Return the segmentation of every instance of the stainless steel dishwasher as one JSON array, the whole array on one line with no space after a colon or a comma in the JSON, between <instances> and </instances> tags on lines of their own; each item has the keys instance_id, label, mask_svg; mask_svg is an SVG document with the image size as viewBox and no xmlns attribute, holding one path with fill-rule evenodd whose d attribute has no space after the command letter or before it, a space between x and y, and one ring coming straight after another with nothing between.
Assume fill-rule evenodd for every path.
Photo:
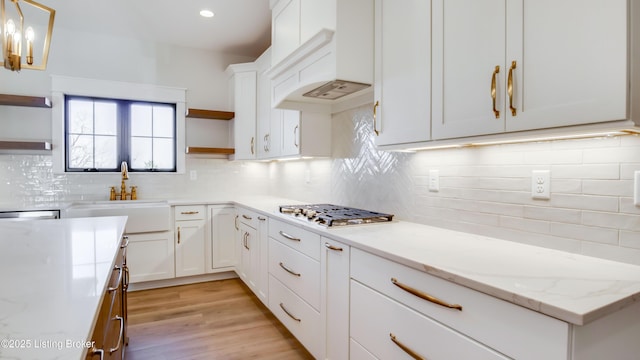
<instances>
[{"instance_id":1,"label":"stainless steel dishwasher","mask_svg":"<svg viewBox=\"0 0 640 360\"><path fill-rule=\"evenodd\" d=\"M60 210L25 210L23 211L0 211L0 220L31 220L54 219L60 219Z\"/></svg>"}]
</instances>

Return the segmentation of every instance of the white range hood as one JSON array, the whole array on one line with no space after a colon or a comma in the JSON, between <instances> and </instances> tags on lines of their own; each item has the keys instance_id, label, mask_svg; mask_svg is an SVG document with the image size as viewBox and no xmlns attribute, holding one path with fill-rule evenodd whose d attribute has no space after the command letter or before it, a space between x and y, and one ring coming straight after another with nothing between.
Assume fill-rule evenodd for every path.
<instances>
[{"instance_id":1,"label":"white range hood","mask_svg":"<svg viewBox=\"0 0 640 360\"><path fill-rule=\"evenodd\" d=\"M323 29L310 38L277 64L273 64L267 75L272 79L272 107L324 113L334 113L373 102L373 59L374 55L373 44L373 21L370 29L363 28L359 20L353 29L342 28L337 31Z\"/></svg>"}]
</instances>

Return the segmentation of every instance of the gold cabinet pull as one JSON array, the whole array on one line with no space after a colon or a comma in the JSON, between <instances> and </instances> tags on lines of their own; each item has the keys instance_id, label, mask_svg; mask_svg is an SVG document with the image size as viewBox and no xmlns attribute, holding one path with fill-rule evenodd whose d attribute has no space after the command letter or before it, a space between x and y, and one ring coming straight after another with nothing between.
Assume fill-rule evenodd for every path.
<instances>
[{"instance_id":1,"label":"gold cabinet pull","mask_svg":"<svg viewBox=\"0 0 640 360\"><path fill-rule=\"evenodd\" d=\"M414 359L419 360L426 360L426 359L418 354L413 350L405 345L399 341L393 333L390 333L389 335L392 342Z\"/></svg>"},{"instance_id":2,"label":"gold cabinet pull","mask_svg":"<svg viewBox=\"0 0 640 360\"><path fill-rule=\"evenodd\" d=\"M234 223L236 231L237 230L239 230L238 222L239 216L240 215L236 215L235 218Z\"/></svg>"},{"instance_id":3,"label":"gold cabinet pull","mask_svg":"<svg viewBox=\"0 0 640 360\"><path fill-rule=\"evenodd\" d=\"M184 211L180 213L183 215L192 215L199 214L199 211Z\"/></svg>"},{"instance_id":4,"label":"gold cabinet pull","mask_svg":"<svg viewBox=\"0 0 640 360\"><path fill-rule=\"evenodd\" d=\"M119 350L122 342L123 342L124 328L124 320L122 316L117 315L112 319L120 322L120 330L119 335L118 342L115 348L111 348L108 353L111 354Z\"/></svg>"},{"instance_id":5,"label":"gold cabinet pull","mask_svg":"<svg viewBox=\"0 0 640 360\"><path fill-rule=\"evenodd\" d=\"M343 248L338 247L328 244L330 243L325 243L325 247L328 249L336 251L343 251Z\"/></svg>"},{"instance_id":6,"label":"gold cabinet pull","mask_svg":"<svg viewBox=\"0 0 640 360\"><path fill-rule=\"evenodd\" d=\"M299 125L296 125L293 132L294 132L294 144L297 149L299 146L298 137L298 133Z\"/></svg>"},{"instance_id":7,"label":"gold cabinet pull","mask_svg":"<svg viewBox=\"0 0 640 360\"><path fill-rule=\"evenodd\" d=\"M115 286L111 287L108 288L108 292L112 292L118 290L122 281L123 277L123 268L116 265L113 270L118 270L119 272L118 279Z\"/></svg>"},{"instance_id":8,"label":"gold cabinet pull","mask_svg":"<svg viewBox=\"0 0 640 360\"><path fill-rule=\"evenodd\" d=\"M297 238L282 231L279 231L279 234L287 239L294 241L301 241L301 239L299 238Z\"/></svg>"},{"instance_id":9,"label":"gold cabinet pull","mask_svg":"<svg viewBox=\"0 0 640 360\"><path fill-rule=\"evenodd\" d=\"M491 94L493 107L493 111L497 120L498 119L500 118L500 112L497 108L496 105L497 91L496 86L497 75L499 74L500 70L500 66L496 66L492 76L491 87Z\"/></svg>"},{"instance_id":10,"label":"gold cabinet pull","mask_svg":"<svg viewBox=\"0 0 640 360\"><path fill-rule=\"evenodd\" d=\"M243 213L242 217L247 220L252 220L252 217L248 216L244 214Z\"/></svg>"},{"instance_id":11,"label":"gold cabinet pull","mask_svg":"<svg viewBox=\"0 0 640 360\"><path fill-rule=\"evenodd\" d=\"M512 61L512 64L509 70L508 77L508 85L507 85L509 100L509 106L512 113L512 116L516 116L517 112L517 110L513 105L513 72L516 68L516 61Z\"/></svg>"},{"instance_id":12,"label":"gold cabinet pull","mask_svg":"<svg viewBox=\"0 0 640 360\"><path fill-rule=\"evenodd\" d=\"M420 298L436 304L445 307L462 311L462 306L457 304L450 304L428 294L404 284L399 282L396 278L391 278L391 282L396 286L407 292L408 292Z\"/></svg>"},{"instance_id":13,"label":"gold cabinet pull","mask_svg":"<svg viewBox=\"0 0 640 360\"><path fill-rule=\"evenodd\" d=\"M377 129L377 109L379 106L379 101L376 101L373 108L373 129L376 136L379 136L379 132Z\"/></svg>"},{"instance_id":14,"label":"gold cabinet pull","mask_svg":"<svg viewBox=\"0 0 640 360\"><path fill-rule=\"evenodd\" d=\"M281 262L280 261L279 266L287 272L295 276L300 277L301 277L301 274L299 273L297 273L290 269Z\"/></svg>"},{"instance_id":15,"label":"gold cabinet pull","mask_svg":"<svg viewBox=\"0 0 640 360\"><path fill-rule=\"evenodd\" d=\"M266 218L264 217L258 216L258 220L261 221L266 221Z\"/></svg>"},{"instance_id":16,"label":"gold cabinet pull","mask_svg":"<svg viewBox=\"0 0 640 360\"><path fill-rule=\"evenodd\" d=\"M253 156L254 152L254 149L255 137L252 137L251 139L250 146L251 153Z\"/></svg>"},{"instance_id":17,"label":"gold cabinet pull","mask_svg":"<svg viewBox=\"0 0 640 360\"><path fill-rule=\"evenodd\" d=\"M177 239L177 243L180 244L181 240L181 227L178 227Z\"/></svg>"},{"instance_id":18,"label":"gold cabinet pull","mask_svg":"<svg viewBox=\"0 0 640 360\"><path fill-rule=\"evenodd\" d=\"M250 233L245 233L244 236L244 247L248 250L250 250L250 247L248 246L249 234Z\"/></svg>"},{"instance_id":19,"label":"gold cabinet pull","mask_svg":"<svg viewBox=\"0 0 640 360\"><path fill-rule=\"evenodd\" d=\"M279 305L281 308L289 317L298 322L301 322L301 319L294 316L284 307L283 303L280 303Z\"/></svg>"}]
</instances>

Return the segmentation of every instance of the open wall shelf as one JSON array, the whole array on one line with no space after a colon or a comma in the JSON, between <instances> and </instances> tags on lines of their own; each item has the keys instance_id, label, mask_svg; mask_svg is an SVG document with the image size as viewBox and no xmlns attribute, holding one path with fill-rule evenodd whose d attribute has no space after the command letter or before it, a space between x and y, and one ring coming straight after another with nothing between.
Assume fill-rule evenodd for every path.
<instances>
[{"instance_id":1,"label":"open wall shelf","mask_svg":"<svg viewBox=\"0 0 640 360\"><path fill-rule=\"evenodd\" d=\"M0 150L51 150L52 146L51 143L43 141L0 141Z\"/></svg>"},{"instance_id":2,"label":"open wall shelf","mask_svg":"<svg viewBox=\"0 0 640 360\"><path fill-rule=\"evenodd\" d=\"M220 148L200 147L187 147L186 149L186 153L189 154L214 154L231 155L235 153L235 149L231 148Z\"/></svg>"},{"instance_id":3,"label":"open wall shelf","mask_svg":"<svg viewBox=\"0 0 640 360\"><path fill-rule=\"evenodd\" d=\"M235 113L226 111L209 110L195 109L189 108L187 111L186 117L193 118L209 119L218 120L230 120L235 117Z\"/></svg>"},{"instance_id":4,"label":"open wall shelf","mask_svg":"<svg viewBox=\"0 0 640 360\"><path fill-rule=\"evenodd\" d=\"M19 106L30 107L51 108L51 102L49 98L45 97L28 96L18 95L0 94L0 105Z\"/></svg>"}]
</instances>

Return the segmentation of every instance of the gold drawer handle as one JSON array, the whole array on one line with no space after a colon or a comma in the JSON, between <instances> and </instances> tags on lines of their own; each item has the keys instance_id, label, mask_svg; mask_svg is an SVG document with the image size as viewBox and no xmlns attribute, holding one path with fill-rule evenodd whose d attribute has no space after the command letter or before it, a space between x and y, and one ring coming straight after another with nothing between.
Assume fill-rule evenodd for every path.
<instances>
[{"instance_id":1,"label":"gold drawer handle","mask_svg":"<svg viewBox=\"0 0 640 360\"><path fill-rule=\"evenodd\" d=\"M379 106L379 101L376 101L373 108L373 129L376 136L379 136L379 132L377 129L377 109Z\"/></svg>"},{"instance_id":2,"label":"gold drawer handle","mask_svg":"<svg viewBox=\"0 0 640 360\"><path fill-rule=\"evenodd\" d=\"M328 244L330 243L325 243L325 247L328 249L336 251L343 251L343 248L338 247Z\"/></svg>"},{"instance_id":3,"label":"gold drawer handle","mask_svg":"<svg viewBox=\"0 0 640 360\"><path fill-rule=\"evenodd\" d=\"M299 277L302 275L299 273L297 273L290 269L281 262L279 264L280 267L289 273L295 276Z\"/></svg>"},{"instance_id":4,"label":"gold drawer handle","mask_svg":"<svg viewBox=\"0 0 640 360\"><path fill-rule=\"evenodd\" d=\"M496 79L500 71L500 66L496 66L492 76L491 87L491 95L493 107L493 111L497 120L500 118L500 112L496 107L497 90Z\"/></svg>"},{"instance_id":5,"label":"gold drawer handle","mask_svg":"<svg viewBox=\"0 0 640 360\"><path fill-rule=\"evenodd\" d=\"M287 239L294 241L301 241L301 239L299 238L297 238L282 231L279 231L279 234Z\"/></svg>"},{"instance_id":6,"label":"gold drawer handle","mask_svg":"<svg viewBox=\"0 0 640 360\"><path fill-rule=\"evenodd\" d=\"M281 308L289 317L298 322L301 322L301 319L294 316L284 307L283 303L280 303L279 305Z\"/></svg>"},{"instance_id":7,"label":"gold drawer handle","mask_svg":"<svg viewBox=\"0 0 640 360\"><path fill-rule=\"evenodd\" d=\"M252 220L252 217L248 216L244 214L243 213L242 217L247 220Z\"/></svg>"},{"instance_id":8,"label":"gold drawer handle","mask_svg":"<svg viewBox=\"0 0 640 360\"><path fill-rule=\"evenodd\" d=\"M450 304L428 294L401 283L395 278L391 278L391 282L396 286L407 292L408 292L420 298L436 304L445 307L462 311L462 306L457 304Z\"/></svg>"},{"instance_id":9,"label":"gold drawer handle","mask_svg":"<svg viewBox=\"0 0 640 360\"><path fill-rule=\"evenodd\" d=\"M183 215L192 215L199 214L199 211L185 211L180 213Z\"/></svg>"},{"instance_id":10,"label":"gold drawer handle","mask_svg":"<svg viewBox=\"0 0 640 360\"><path fill-rule=\"evenodd\" d=\"M516 61L512 61L512 64L509 70L508 75L508 83L507 88L509 99L509 106L512 113L512 117L517 115L517 110L513 105L513 72L516 68Z\"/></svg>"},{"instance_id":11,"label":"gold drawer handle","mask_svg":"<svg viewBox=\"0 0 640 360\"><path fill-rule=\"evenodd\" d=\"M390 333L389 335L392 342L395 344L406 353L414 359L419 360L426 360L425 358L417 354L416 352L400 342L393 333Z\"/></svg>"}]
</instances>

